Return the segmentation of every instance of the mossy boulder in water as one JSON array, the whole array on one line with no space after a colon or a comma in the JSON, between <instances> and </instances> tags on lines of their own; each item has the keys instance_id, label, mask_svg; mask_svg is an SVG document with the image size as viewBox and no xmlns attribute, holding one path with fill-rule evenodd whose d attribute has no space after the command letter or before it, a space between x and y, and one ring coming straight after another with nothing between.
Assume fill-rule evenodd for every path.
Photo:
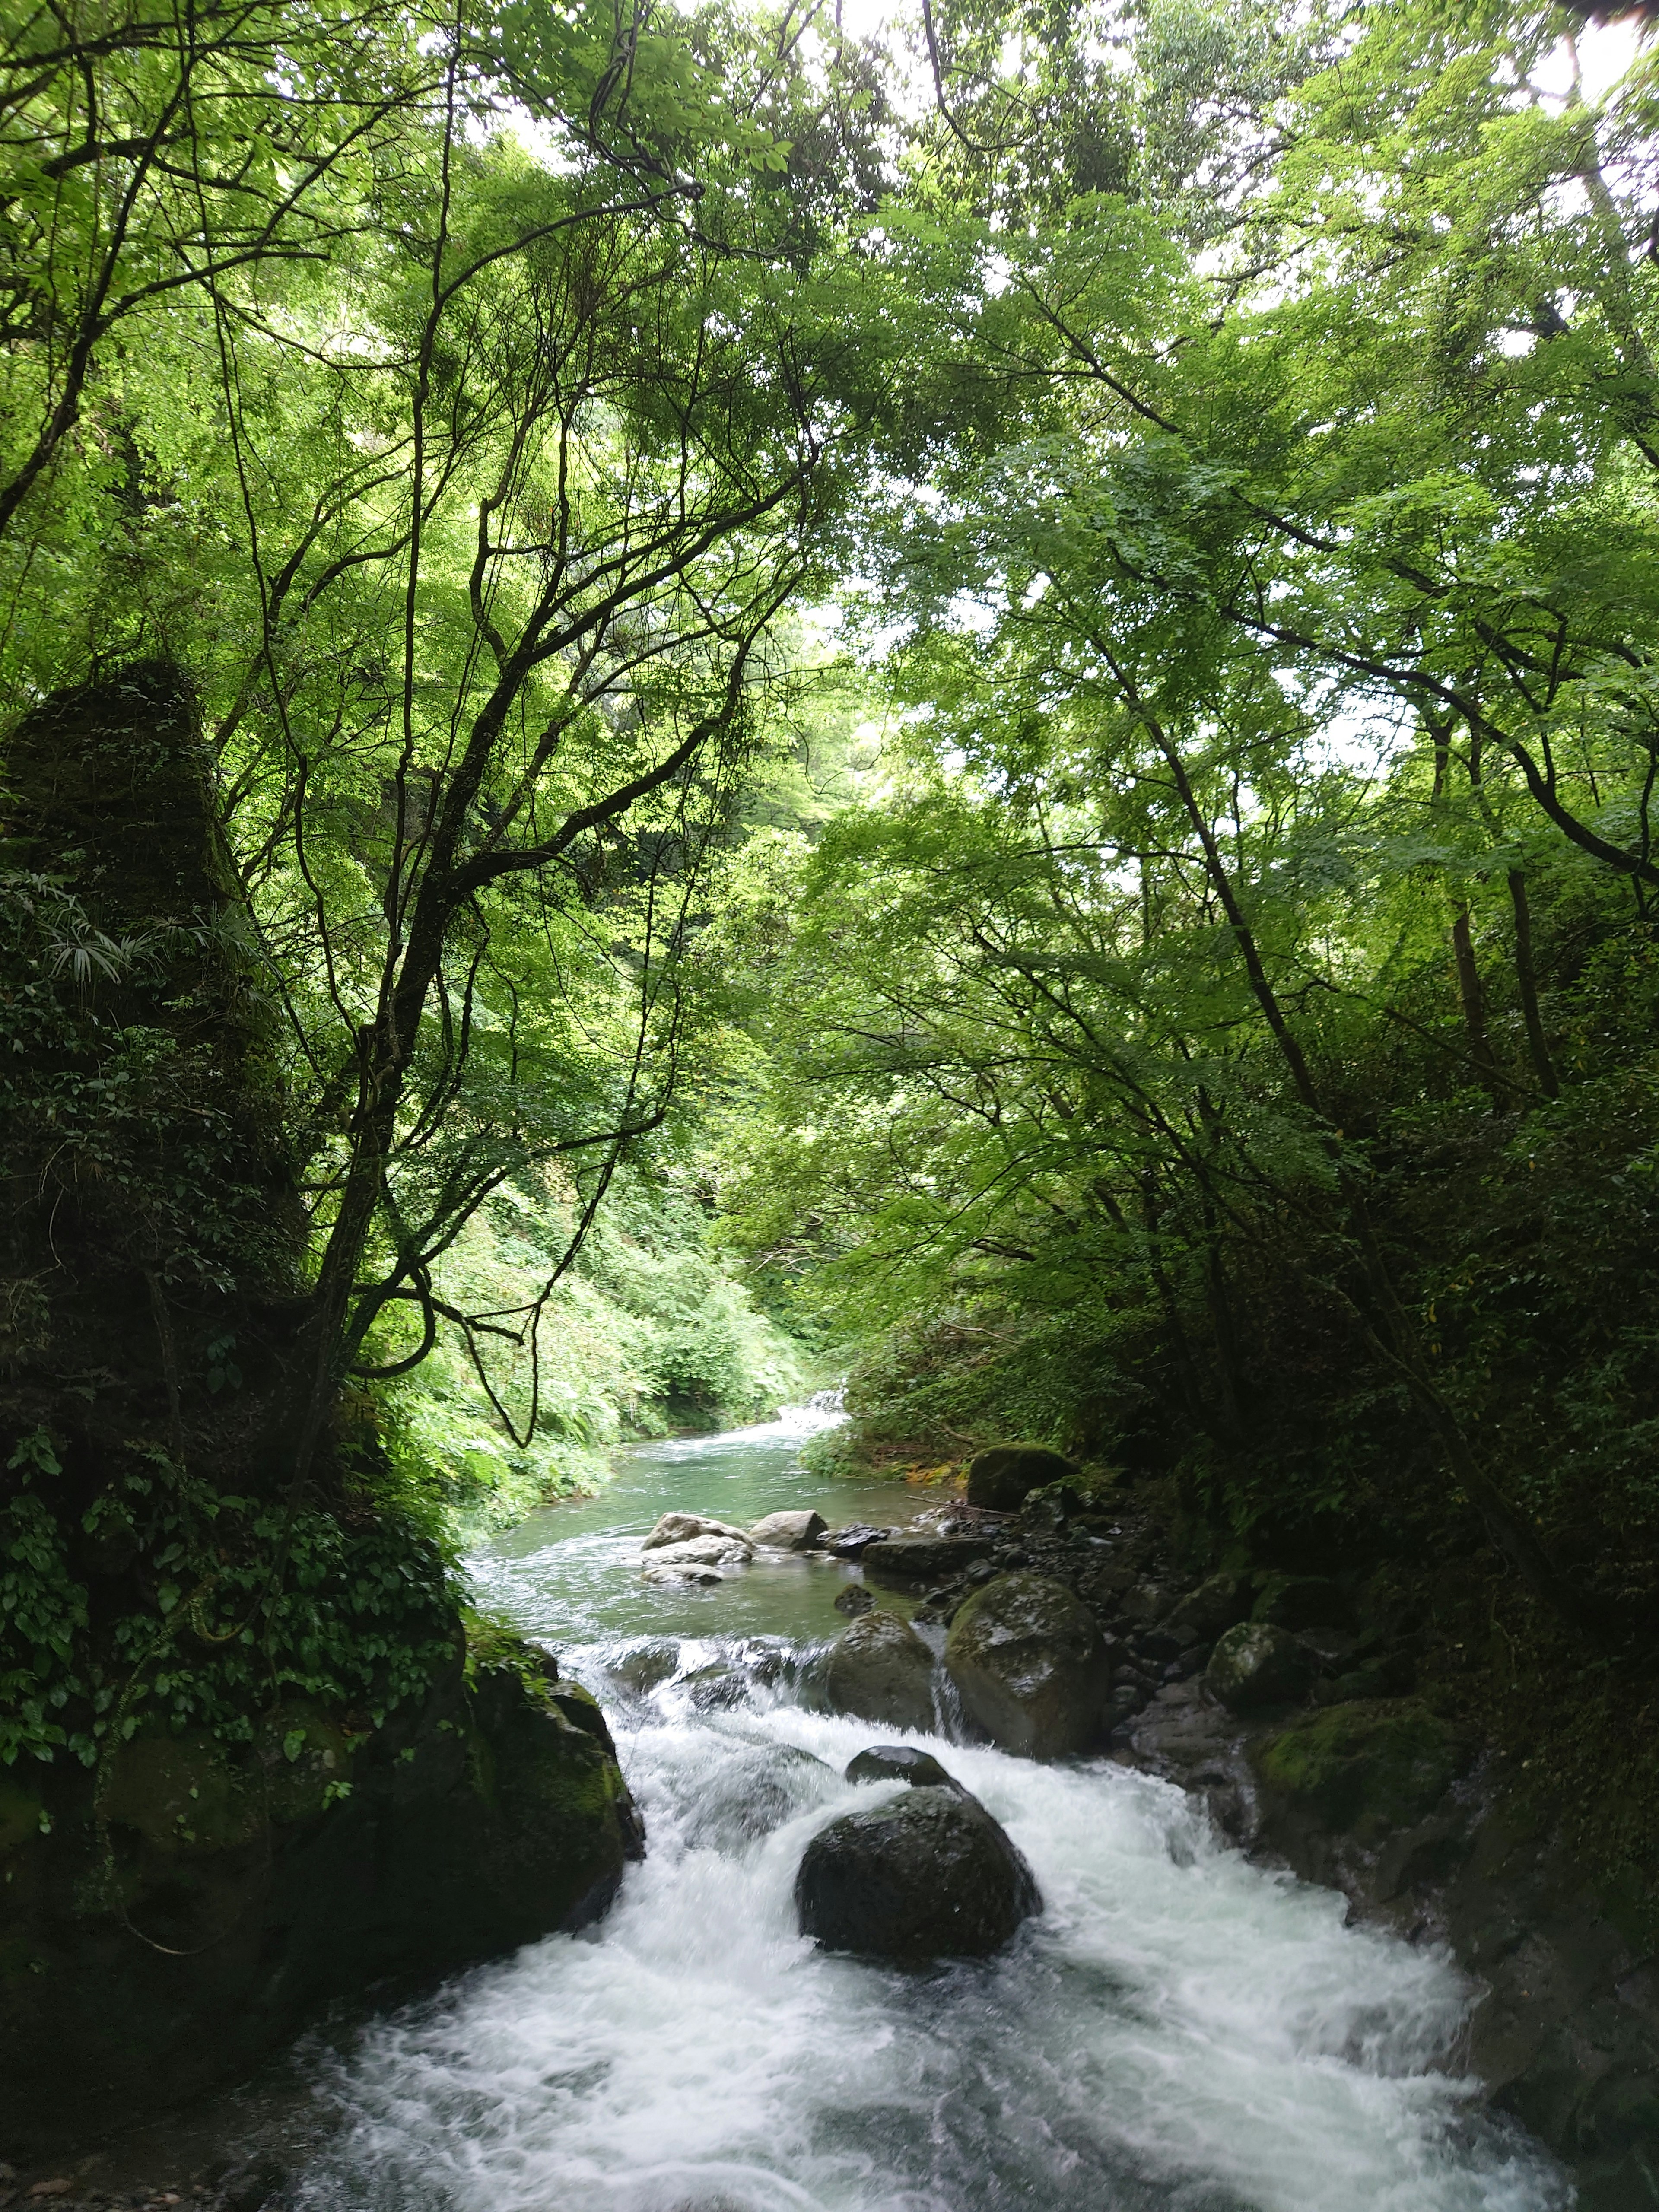
<instances>
[{"instance_id":1,"label":"mossy boulder in water","mask_svg":"<svg viewBox=\"0 0 1659 2212\"><path fill-rule=\"evenodd\" d=\"M842 1815L814 1836L804 1856L794 1887L799 1927L825 1948L904 1960L946 1956L985 1956L1002 1947L1025 1917L1042 1909L1030 1868L999 1825L975 1799L945 1774L939 1783L914 1784L881 1804Z\"/></svg>"},{"instance_id":2,"label":"mossy boulder in water","mask_svg":"<svg viewBox=\"0 0 1659 2212\"><path fill-rule=\"evenodd\" d=\"M945 1660L968 1714L1003 1748L1025 1755L1046 1759L1088 1749L1099 1735L1109 1682L1109 1665L1095 1618L1065 1584L1036 1573L1023 1571L996 1577L971 1595L954 1616Z\"/></svg>"}]
</instances>

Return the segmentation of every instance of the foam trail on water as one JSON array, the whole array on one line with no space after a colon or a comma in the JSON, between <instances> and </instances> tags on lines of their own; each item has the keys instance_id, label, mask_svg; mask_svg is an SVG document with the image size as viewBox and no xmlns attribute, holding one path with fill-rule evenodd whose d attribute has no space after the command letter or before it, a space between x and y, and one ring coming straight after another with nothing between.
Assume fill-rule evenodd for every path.
<instances>
[{"instance_id":1,"label":"foam trail on water","mask_svg":"<svg viewBox=\"0 0 1659 2212\"><path fill-rule=\"evenodd\" d=\"M350 2126L305 2186L310 2212L344 2207L464 2212L1565 2212L1571 2191L1527 2141L1480 2115L1469 2086L1431 2069L1455 2044L1468 1994L1445 1958L1344 1923L1342 1899L1255 1868L1215 1842L1194 1807L1173 1789L1102 1762L1038 1767L981 1747L933 1746L1008 1829L1035 1869L1048 1907L998 1959L915 1973L817 1953L795 1932L791 1889L804 1843L824 1820L893 1784L848 1785L841 1768L884 1731L786 1703L784 1690L711 1679L708 1642L686 1649L681 1677L624 1705L623 1759L648 1820L652 1850L600 1930L545 1941L368 2035L339 2079ZM589 1652L579 1662L613 1703L627 1677L626 1658Z\"/></svg>"}]
</instances>

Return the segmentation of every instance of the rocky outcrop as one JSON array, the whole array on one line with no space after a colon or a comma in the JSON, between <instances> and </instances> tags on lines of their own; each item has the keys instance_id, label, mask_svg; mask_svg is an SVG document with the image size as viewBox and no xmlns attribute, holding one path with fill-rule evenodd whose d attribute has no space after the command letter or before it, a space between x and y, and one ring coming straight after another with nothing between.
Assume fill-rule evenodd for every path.
<instances>
[{"instance_id":1,"label":"rocky outcrop","mask_svg":"<svg viewBox=\"0 0 1659 2212\"><path fill-rule=\"evenodd\" d=\"M1354 1912L1413 1942L1444 1942L1470 1975L1477 2000L1458 2061L1573 2171L1579 2212L1650 2212L1659 2198L1659 1987L1647 1959L1640 1902L1588 1881L1561 1836L1518 1805L1513 1774L1417 1698L1352 1700L1322 1708L1235 1714L1212 1698L1196 1679L1164 1686L1129 1728L1122 1757L1203 1796L1223 1832L1251 1852L1348 1895Z\"/></svg>"},{"instance_id":2,"label":"rocky outcrop","mask_svg":"<svg viewBox=\"0 0 1659 2212\"><path fill-rule=\"evenodd\" d=\"M863 1614L837 1638L831 1649L825 1676L825 1693L832 1710L882 1724L917 1732L931 1732L935 1727L933 1653L915 1630L896 1613L877 1610Z\"/></svg>"},{"instance_id":3,"label":"rocky outcrop","mask_svg":"<svg viewBox=\"0 0 1659 2212\"><path fill-rule=\"evenodd\" d=\"M181 672L150 662L40 702L6 739L3 831L32 889L0 902L0 956L9 980L0 1218L0 1539L9 1587L0 1611L0 1733L10 1765L0 1766L0 2148L45 2148L166 2107L253 2066L321 2004L434 1975L601 1911L640 1833L598 1708L508 1638L465 1658L454 1586L380 1448L373 1401L349 1390L319 1404L319 1319L270 981L216 818L214 760Z\"/></svg>"},{"instance_id":4,"label":"rocky outcrop","mask_svg":"<svg viewBox=\"0 0 1659 2212\"><path fill-rule=\"evenodd\" d=\"M954 1615L945 1662L969 1717L1006 1749L1041 1759L1093 1748L1100 1734L1109 1678L1109 1664L1095 1617L1062 1583L1030 1572L1015 1572L990 1580L969 1597Z\"/></svg>"},{"instance_id":5,"label":"rocky outcrop","mask_svg":"<svg viewBox=\"0 0 1659 2212\"><path fill-rule=\"evenodd\" d=\"M406 1985L599 1917L644 1841L601 1711L584 1690L549 1679L539 1655L523 1650L465 1680L458 1643L454 1665L422 1704L394 1711L381 1726L294 1699L271 1712L256 1744L228 1747L204 1733L138 1735L96 1776L60 1767L5 1772L0 1791L0 2144L26 2156L191 2096L251 2069L322 2004L389 1980Z\"/></svg>"},{"instance_id":6,"label":"rocky outcrop","mask_svg":"<svg viewBox=\"0 0 1659 2212\"><path fill-rule=\"evenodd\" d=\"M1003 1947L1024 1919L1042 1909L1028 1864L993 1817L932 1758L882 1750L861 1755L848 1770L849 1779L887 1780L896 1756L905 1790L878 1805L842 1814L817 1833L804 1855L794 1890L799 1927L826 1948L902 1960L947 1956L985 1956Z\"/></svg>"}]
</instances>

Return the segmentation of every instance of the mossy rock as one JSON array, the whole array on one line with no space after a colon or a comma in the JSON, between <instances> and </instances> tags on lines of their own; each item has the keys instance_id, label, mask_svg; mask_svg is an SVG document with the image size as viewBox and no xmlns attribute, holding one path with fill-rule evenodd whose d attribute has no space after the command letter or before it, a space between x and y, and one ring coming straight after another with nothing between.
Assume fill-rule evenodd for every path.
<instances>
[{"instance_id":1,"label":"mossy rock","mask_svg":"<svg viewBox=\"0 0 1659 2212\"><path fill-rule=\"evenodd\" d=\"M1352 1832L1363 1841L1371 1841L1419 1820L1433 1808L1453 1781L1462 1761L1462 1746L1453 1731L1424 1706L1413 1703L1384 1707L1367 1703L1334 1705L1256 1744L1250 1755L1264 1789L1333 1830Z\"/></svg>"},{"instance_id":2,"label":"mossy rock","mask_svg":"<svg viewBox=\"0 0 1659 2212\"><path fill-rule=\"evenodd\" d=\"M982 1450L968 1462L965 1491L967 1504L976 1508L1003 1512L1018 1512L1032 1491L1074 1480L1078 1471L1072 1460L1046 1446L1026 1443L1013 1443Z\"/></svg>"},{"instance_id":3,"label":"mossy rock","mask_svg":"<svg viewBox=\"0 0 1659 2212\"><path fill-rule=\"evenodd\" d=\"M275 1709L266 1719L256 1745L264 1774L265 1810L272 1822L284 1824L313 1817L349 1792L354 1737L337 1719L312 1705L290 1701Z\"/></svg>"},{"instance_id":4,"label":"mossy rock","mask_svg":"<svg viewBox=\"0 0 1659 2212\"><path fill-rule=\"evenodd\" d=\"M1241 1713L1301 1698L1311 1682L1316 1663L1312 1654L1285 1632L1267 1624L1249 1620L1229 1629L1216 1643L1203 1679L1210 1692L1231 1711Z\"/></svg>"},{"instance_id":5,"label":"mossy rock","mask_svg":"<svg viewBox=\"0 0 1659 2212\"><path fill-rule=\"evenodd\" d=\"M252 1773L234 1766L213 1736L200 1731L177 1737L139 1737L122 1746L111 1759L97 1807L102 1820L111 1826L133 1830L151 1847L173 1856L207 1856L251 1843L264 1825L262 1791Z\"/></svg>"}]
</instances>

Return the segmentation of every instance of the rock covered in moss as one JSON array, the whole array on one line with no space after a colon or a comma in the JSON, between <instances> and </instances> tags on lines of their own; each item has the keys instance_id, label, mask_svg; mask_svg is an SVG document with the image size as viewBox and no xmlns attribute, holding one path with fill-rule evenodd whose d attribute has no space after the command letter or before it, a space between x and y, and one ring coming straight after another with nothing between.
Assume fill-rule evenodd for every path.
<instances>
[{"instance_id":1,"label":"rock covered in moss","mask_svg":"<svg viewBox=\"0 0 1659 2212\"><path fill-rule=\"evenodd\" d=\"M940 1783L915 1784L880 1804L845 1814L818 1832L808 1845L798 1873L795 1894L799 1928L827 1948L902 1960L989 1954L1005 1945L1024 1918L1042 1909L1031 1870L998 1823L973 1796L946 1775Z\"/></svg>"},{"instance_id":2,"label":"rock covered in moss","mask_svg":"<svg viewBox=\"0 0 1659 2212\"><path fill-rule=\"evenodd\" d=\"M996 1577L971 1594L954 1616L945 1660L968 1714L1002 1747L1030 1756L1048 1758L1088 1749L1099 1735L1109 1685L1109 1664L1095 1617L1064 1584L1034 1572L1020 1571Z\"/></svg>"},{"instance_id":3,"label":"rock covered in moss","mask_svg":"<svg viewBox=\"0 0 1659 2212\"><path fill-rule=\"evenodd\" d=\"M501 1638L490 1664L464 1678L459 1638L452 1667L425 1698L375 1720L291 1698L273 1711L254 1743L223 1742L207 1731L139 1735L92 1773L61 1762L0 1790L0 2138L27 2154L85 2134L90 2112L107 2126L251 2069L319 2006L387 1978L432 1978L601 1915L644 1840L601 1711L579 1686L550 1680L544 1655Z\"/></svg>"},{"instance_id":4,"label":"rock covered in moss","mask_svg":"<svg viewBox=\"0 0 1659 2212\"><path fill-rule=\"evenodd\" d=\"M839 1637L831 1650L825 1680L827 1699L835 1711L900 1729L930 1733L935 1727L933 1652L908 1623L892 1612L876 1610L863 1614Z\"/></svg>"},{"instance_id":5,"label":"rock covered in moss","mask_svg":"<svg viewBox=\"0 0 1659 2212\"><path fill-rule=\"evenodd\" d=\"M1018 1512L1030 1492L1050 1484L1063 1483L1077 1474L1075 1465L1062 1454L1041 1445L1016 1443L990 1448L975 1455L967 1468L966 1502L975 1508L1000 1512Z\"/></svg>"},{"instance_id":6,"label":"rock covered in moss","mask_svg":"<svg viewBox=\"0 0 1659 2212\"><path fill-rule=\"evenodd\" d=\"M1243 1712L1298 1698L1305 1693L1317 1668L1315 1655L1286 1632L1268 1624L1248 1621L1228 1630L1217 1642L1204 1675L1206 1688L1231 1711Z\"/></svg>"},{"instance_id":7,"label":"rock covered in moss","mask_svg":"<svg viewBox=\"0 0 1659 2212\"><path fill-rule=\"evenodd\" d=\"M1398 1704L1348 1703L1326 1708L1315 1717L1261 1740L1252 1749L1252 1760L1264 1789L1328 1828L1353 1833L1362 1841L1374 1840L1410 1826L1434 1808L1459 1769L1461 1747L1455 1733L1425 1706L1413 1701Z\"/></svg>"}]
</instances>

